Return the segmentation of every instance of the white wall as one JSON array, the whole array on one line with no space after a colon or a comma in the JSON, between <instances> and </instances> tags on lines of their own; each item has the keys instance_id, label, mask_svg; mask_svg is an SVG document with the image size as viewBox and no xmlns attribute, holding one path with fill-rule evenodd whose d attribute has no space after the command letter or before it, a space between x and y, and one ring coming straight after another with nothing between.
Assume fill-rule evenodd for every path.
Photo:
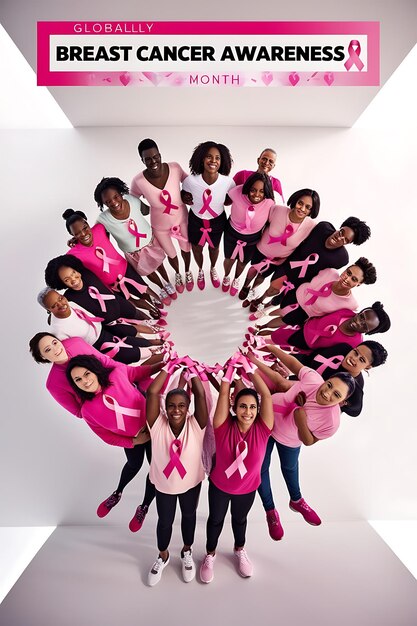
<instances>
[{"instance_id":1,"label":"white wall","mask_svg":"<svg viewBox=\"0 0 417 626\"><path fill-rule=\"evenodd\" d=\"M36 304L36 294L43 285L43 271L48 259L64 252L67 235L61 214L67 206L85 210L92 224L97 211L91 194L102 176L119 176L129 182L140 167L135 145L147 135L158 141L164 160L178 160L185 169L194 145L209 138L229 145L237 168L254 167L257 154L268 145L278 150L277 176L282 180L286 196L300 187L313 187L321 194L322 206L320 217L337 225L350 214L366 219L372 229L372 239L361 247L348 249L352 260L365 254L376 264L379 277L377 285L359 288L360 304L367 305L380 298L392 318L392 329L388 334L374 337L386 346L390 355L386 366L376 369L366 383L365 409L360 418L343 417L342 427L334 438L302 451L301 470L303 493L325 519L417 518L415 495L416 456L413 449L416 436L413 381L409 373L414 360L415 336L414 324L416 303L414 263L415 173L414 147L409 127L400 126L372 131L358 130L275 128L102 128L55 131L2 131L0 162L3 219L2 266L3 287L2 328L2 414L0 448L2 525L52 525L66 523L96 523L95 505L112 491L122 463L123 451L103 445L86 426L56 405L43 386L49 366L36 365L28 354L27 341L37 331L47 329L44 311ZM114 524L128 520L141 491L141 478L125 490L127 505L120 505L107 519ZM275 490L279 507L287 506L287 495L275 460ZM259 504L254 514L263 516Z\"/></svg>"}]
</instances>

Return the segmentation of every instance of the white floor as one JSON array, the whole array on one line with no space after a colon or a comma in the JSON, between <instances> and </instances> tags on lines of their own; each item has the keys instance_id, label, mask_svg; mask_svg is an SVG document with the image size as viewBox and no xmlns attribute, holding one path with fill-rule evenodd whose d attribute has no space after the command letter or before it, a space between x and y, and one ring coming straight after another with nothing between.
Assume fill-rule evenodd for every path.
<instances>
[{"instance_id":1,"label":"white floor","mask_svg":"<svg viewBox=\"0 0 417 626\"><path fill-rule=\"evenodd\" d=\"M171 548L171 561L158 585L152 589L146 586L147 572L155 557L153 524L147 524L136 536L120 526L58 527L44 545L0 606L0 623L5 626L81 626L135 623L183 625L244 625L258 622L265 626L281 624L296 626L304 624L378 626L414 626L417 622L417 582L367 522L327 523L315 529L300 521L286 523L284 541L277 543L271 542L264 523L252 523L248 528L247 548L255 568L254 577L244 580L237 574L231 551L232 542L229 527L225 526L219 547L213 584L204 585L196 580L187 585L181 580L179 556L179 529L175 527ZM195 545L196 562L200 560L204 549L204 523L200 519Z\"/></svg>"}]
</instances>

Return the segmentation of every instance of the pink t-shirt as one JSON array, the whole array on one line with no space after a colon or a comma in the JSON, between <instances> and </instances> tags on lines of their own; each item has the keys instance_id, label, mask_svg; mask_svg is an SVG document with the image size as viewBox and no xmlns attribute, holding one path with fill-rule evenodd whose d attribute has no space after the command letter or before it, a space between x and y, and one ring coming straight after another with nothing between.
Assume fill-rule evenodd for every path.
<instances>
[{"instance_id":1,"label":"pink t-shirt","mask_svg":"<svg viewBox=\"0 0 417 626\"><path fill-rule=\"evenodd\" d=\"M302 445L294 418L294 401L298 393L303 391L307 399L304 406L307 416L307 424L309 429L317 439L324 439L332 436L340 426L340 405L328 407L319 405L316 400L317 391L324 381L321 375L313 369L306 367L302 367L299 373L299 378L288 391L273 394L274 424L272 435L278 442L286 446L296 448Z\"/></svg>"},{"instance_id":2,"label":"pink t-shirt","mask_svg":"<svg viewBox=\"0 0 417 626\"><path fill-rule=\"evenodd\" d=\"M237 495L250 493L259 487L261 480L260 473L265 454L267 442L272 431L267 427L262 419L258 417L246 433L241 433L235 420L229 415L223 424L214 430L216 446L216 455L215 466L210 475L210 479L217 488L227 493Z\"/></svg>"},{"instance_id":3,"label":"pink t-shirt","mask_svg":"<svg viewBox=\"0 0 417 626\"><path fill-rule=\"evenodd\" d=\"M193 197L193 203L190 208L197 217L208 220L215 218L224 212L224 204L226 196L231 189L236 185L231 177L219 174L217 180L210 185L206 183L201 174L197 175L189 175L183 182L182 189L191 193Z\"/></svg>"},{"instance_id":4,"label":"pink t-shirt","mask_svg":"<svg viewBox=\"0 0 417 626\"><path fill-rule=\"evenodd\" d=\"M169 231L171 227L187 221L187 210L181 199L180 190L181 182L188 176L177 162L168 162L169 174L164 189L160 189L147 180L142 172L134 177L131 184L131 193L138 197L142 196L146 199L150 206L150 216L151 226L157 231L165 232Z\"/></svg>"},{"instance_id":5,"label":"pink t-shirt","mask_svg":"<svg viewBox=\"0 0 417 626\"><path fill-rule=\"evenodd\" d=\"M356 333L352 336L347 335L342 332L338 328L340 324L354 316L354 312L348 309L342 309L320 317L309 318L304 324L303 331L305 340L308 346L313 349L332 346L341 343L347 343L354 348L363 341L363 337L361 333Z\"/></svg>"},{"instance_id":6,"label":"pink t-shirt","mask_svg":"<svg viewBox=\"0 0 417 626\"><path fill-rule=\"evenodd\" d=\"M161 413L150 430L152 443L152 459L150 469L150 479L158 491L169 494L177 494L184 493L201 482L205 476L202 460L203 439L206 428L201 428L193 415L187 415L185 423L180 434L176 437L172 431L165 413Z\"/></svg>"},{"instance_id":7,"label":"pink t-shirt","mask_svg":"<svg viewBox=\"0 0 417 626\"><path fill-rule=\"evenodd\" d=\"M141 392L132 384L135 380L135 374L132 368L126 367L126 369L116 368L110 374L111 385L97 394L93 399L84 401L81 410L81 415L89 426L102 440L111 445L129 448L134 448L132 439L146 425L146 404L145 399Z\"/></svg>"},{"instance_id":8,"label":"pink t-shirt","mask_svg":"<svg viewBox=\"0 0 417 626\"><path fill-rule=\"evenodd\" d=\"M119 254L110 241L102 224L96 224L91 228L93 235L93 246L85 246L79 243L69 250L68 254L72 255L80 259L87 269L95 273L105 285L110 287L115 283L119 274L125 276L127 265L126 259Z\"/></svg>"},{"instance_id":9,"label":"pink t-shirt","mask_svg":"<svg viewBox=\"0 0 417 626\"><path fill-rule=\"evenodd\" d=\"M299 304L310 317L319 317L332 312L342 309L349 309L355 311L358 307L358 303L355 297L351 293L347 295L337 295L332 290L331 285L339 279L339 272L332 268L322 269L309 283L304 283L299 286L296 292L296 297Z\"/></svg>"},{"instance_id":10,"label":"pink t-shirt","mask_svg":"<svg viewBox=\"0 0 417 626\"><path fill-rule=\"evenodd\" d=\"M228 195L232 200L230 222L232 227L238 232L245 235L254 234L260 231L264 226L268 218L270 209L274 204L274 200L267 198L256 204L252 205L247 195L242 194L242 185L229 189Z\"/></svg>"},{"instance_id":11,"label":"pink t-shirt","mask_svg":"<svg viewBox=\"0 0 417 626\"><path fill-rule=\"evenodd\" d=\"M234 182L238 185L243 185L246 181L255 171L242 170L242 171L237 172L233 178ZM273 190L277 192L281 197L283 202L285 202L283 195L281 183L278 179L272 176L269 176L272 186Z\"/></svg>"},{"instance_id":12,"label":"pink t-shirt","mask_svg":"<svg viewBox=\"0 0 417 626\"><path fill-rule=\"evenodd\" d=\"M289 256L293 251L310 233L316 224L314 220L307 216L301 223L294 223L290 221L289 216L290 209L285 206L276 205L271 208L268 220L270 225L265 228L260 241L256 246L264 256L271 259L283 259Z\"/></svg>"}]
</instances>

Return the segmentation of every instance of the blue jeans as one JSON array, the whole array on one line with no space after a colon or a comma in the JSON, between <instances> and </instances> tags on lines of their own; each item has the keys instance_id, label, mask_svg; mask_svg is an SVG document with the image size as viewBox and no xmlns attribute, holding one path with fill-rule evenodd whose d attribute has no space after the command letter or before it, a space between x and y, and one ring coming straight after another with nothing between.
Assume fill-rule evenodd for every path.
<instances>
[{"instance_id":1,"label":"blue jeans","mask_svg":"<svg viewBox=\"0 0 417 626\"><path fill-rule=\"evenodd\" d=\"M286 446L278 442L271 436L268 441L265 456L261 470L261 484L258 489L265 511L271 510L275 508L270 480L269 470L272 452L275 444L280 458L281 471L285 481L292 501L298 500L302 497L299 484L298 467L298 459L300 451L300 447L294 448Z\"/></svg>"}]
</instances>

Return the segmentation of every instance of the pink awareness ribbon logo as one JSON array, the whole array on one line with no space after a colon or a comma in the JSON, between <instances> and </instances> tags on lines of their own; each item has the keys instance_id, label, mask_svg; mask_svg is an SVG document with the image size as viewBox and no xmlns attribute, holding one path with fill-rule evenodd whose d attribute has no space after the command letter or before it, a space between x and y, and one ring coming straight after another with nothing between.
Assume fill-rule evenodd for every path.
<instances>
[{"instance_id":1,"label":"pink awareness ribbon logo","mask_svg":"<svg viewBox=\"0 0 417 626\"><path fill-rule=\"evenodd\" d=\"M311 294L312 297L308 299L305 303L307 305L311 305L316 302L318 298L323 297L325 298L330 296L332 292L333 281L327 283L320 288L320 290L315 290L311 288L307 288L307 293Z\"/></svg>"},{"instance_id":2,"label":"pink awareness ribbon logo","mask_svg":"<svg viewBox=\"0 0 417 626\"><path fill-rule=\"evenodd\" d=\"M96 327L94 323L95 322L99 323L104 321L104 318L93 316L91 316L87 314L83 311L79 309L73 308L75 309L72 309L78 318L86 322L91 326L92 326L97 336L99 335L98 329Z\"/></svg>"},{"instance_id":3,"label":"pink awareness ribbon logo","mask_svg":"<svg viewBox=\"0 0 417 626\"><path fill-rule=\"evenodd\" d=\"M336 355L330 358L326 358L319 354L314 357L314 361L322 364L316 370L321 376L327 367L331 369L337 370L344 358L343 355Z\"/></svg>"},{"instance_id":4,"label":"pink awareness ribbon logo","mask_svg":"<svg viewBox=\"0 0 417 626\"><path fill-rule=\"evenodd\" d=\"M359 56L361 52L361 48L359 40L353 40L349 43L348 50L349 56L348 60L343 64L348 72L354 64L360 72L364 68L364 64Z\"/></svg>"},{"instance_id":5,"label":"pink awareness ribbon logo","mask_svg":"<svg viewBox=\"0 0 417 626\"><path fill-rule=\"evenodd\" d=\"M337 331L338 327L337 325L333 324L326 326L322 331L314 335L312 339L312 345L316 342L318 338L323 337L330 337Z\"/></svg>"},{"instance_id":6,"label":"pink awareness ribbon logo","mask_svg":"<svg viewBox=\"0 0 417 626\"><path fill-rule=\"evenodd\" d=\"M123 415L140 418L141 413L140 409L133 409L119 405L116 399L111 396L107 394L103 394L102 399L105 406L110 410L115 412L117 427L120 430L126 432L126 428L124 419Z\"/></svg>"},{"instance_id":7,"label":"pink awareness ribbon logo","mask_svg":"<svg viewBox=\"0 0 417 626\"><path fill-rule=\"evenodd\" d=\"M129 233L135 237L135 242L136 248L140 248L140 238L144 238L146 240L147 235L144 233L140 233L138 230L136 222L132 219L129 219L127 224Z\"/></svg>"},{"instance_id":8,"label":"pink awareness ribbon logo","mask_svg":"<svg viewBox=\"0 0 417 626\"><path fill-rule=\"evenodd\" d=\"M170 460L164 469L163 472L167 479L168 479L174 469L176 468L182 480L184 478L187 472L180 460L180 457L182 449L182 444L181 440L176 439L171 442L169 452Z\"/></svg>"},{"instance_id":9,"label":"pink awareness ribbon logo","mask_svg":"<svg viewBox=\"0 0 417 626\"><path fill-rule=\"evenodd\" d=\"M232 463L225 471L226 476L228 479L237 471L239 472L241 479L245 476L248 470L244 464L244 460L248 453L248 446L246 442L242 440L237 444L236 449L236 459Z\"/></svg>"},{"instance_id":10,"label":"pink awareness ribbon logo","mask_svg":"<svg viewBox=\"0 0 417 626\"><path fill-rule=\"evenodd\" d=\"M209 235L210 232L212 232L212 228L210 226L210 221L208 220L203 220L203 227L199 229L203 233L198 245L203 246L204 246L206 242L208 243L209 247L214 248L214 245Z\"/></svg>"},{"instance_id":11,"label":"pink awareness ribbon logo","mask_svg":"<svg viewBox=\"0 0 417 626\"><path fill-rule=\"evenodd\" d=\"M294 229L292 225L288 224L290 225L287 225L283 234L279 236L275 237L271 236L269 238L268 244L280 243L284 246L288 245L287 244L287 241L292 234L294 233Z\"/></svg>"},{"instance_id":12,"label":"pink awareness ribbon logo","mask_svg":"<svg viewBox=\"0 0 417 626\"><path fill-rule=\"evenodd\" d=\"M104 351L108 348L112 348L105 354L110 358L112 358L118 354L120 348L130 348L134 347L125 343L126 337L122 338L114 337L113 341L104 342L100 347L100 351Z\"/></svg>"},{"instance_id":13,"label":"pink awareness ribbon logo","mask_svg":"<svg viewBox=\"0 0 417 626\"><path fill-rule=\"evenodd\" d=\"M307 258L302 261L296 261L290 262L291 269L300 268L299 278L304 278L306 274L309 265L314 265L319 259L319 254L313 253L308 256Z\"/></svg>"},{"instance_id":14,"label":"pink awareness ribbon logo","mask_svg":"<svg viewBox=\"0 0 417 626\"><path fill-rule=\"evenodd\" d=\"M246 230L250 230L251 228L252 221L255 215L255 207L251 205L247 208L247 210L245 216L245 224Z\"/></svg>"},{"instance_id":15,"label":"pink awareness ribbon logo","mask_svg":"<svg viewBox=\"0 0 417 626\"><path fill-rule=\"evenodd\" d=\"M105 294L101 294L96 287L92 286L91 286L89 287L88 288L88 292L91 298L97 300L99 303L102 312L105 313L107 310L106 303L105 305L105 300L110 300L115 299L115 295Z\"/></svg>"},{"instance_id":16,"label":"pink awareness ribbon logo","mask_svg":"<svg viewBox=\"0 0 417 626\"><path fill-rule=\"evenodd\" d=\"M238 239L234 250L231 256L231 259L235 260L238 255L240 262L244 263L244 252L243 248L246 246L246 242L239 240Z\"/></svg>"},{"instance_id":17,"label":"pink awareness ribbon logo","mask_svg":"<svg viewBox=\"0 0 417 626\"><path fill-rule=\"evenodd\" d=\"M177 210L179 207L171 202L171 195L169 191L165 189L161 191L160 198L161 203L163 204L165 208L163 212L165 214L171 214L171 210Z\"/></svg>"},{"instance_id":18,"label":"pink awareness ribbon logo","mask_svg":"<svg viewBox=\"0 0 417 626\"><path fill-rule=\"evenodd\" d=\"M124 295L126 299L130 298L132 294L131 294L125 284L130 284L140 293L146 293L147 289L146 285L143 285L133 280L126 277L121 274L119 274L117 278L116 286L114 287L117 291L121 291Z\"/></svg>"},{"instance_id":19,"label":"pink awareness ribbon logo","mask_svg":"<svg viewBox=\"0 0 417 626\"><path fill-rule=\"evenodd\" d=\"M265 258L265 259L256 264L252 266L257 272L261 273L264 271L268 270L271 264L276 264L273 259L267 258Z\"/></svg>"},{"instance_id":20,"label":"pink awareness ribbon logo","mask_svg":"<svg viewBox=\"0 0 417 626\"><path fill-rule=\"evenodd\" d=\"M209 189L205 189L203 193L202 200L203 198L203 205L199 212L199 216L200 215L206 212L206 211L210 213L210 215L214 218L218 217L217 213L211 208L211 192Z\"/></svg>"},{"instance_id":21,"label":"pink awareness ribbon logo","mask_svg":"<svg viewBox=\"0 0 417 626\"><path fill-rule=\"evenodd\" d=\"M108 257L105 251L102 247L98 246L95 249L95 253L98 258L103 262L102 268L103 272L108 273L110 273L110 265L118 265L120 261L112 259Z\"/></svg>"},{"instance_id":22,"label":"pink awareness ribbon logo","mask_svg":"<svg viewBox=\"0 0 417 626\"><path fill-rule=\"evenodd\" d=\"M188 239L181 234L181 229L180 225L175 225L171 227L170 232L171 236L178 240L179 241L188 242Z\"/></svg>"},{"instance_id":23,"label":"pink awareness ribbon logo","mask_svg":"<svg viewBox=\"0 0 417 626\"><path fill-rule=\"evenodd\" d=\"M295 288L294 284L289 281L284 281L282 286L278 294L279 296L282 292L283 295L285 295L291 290Z\"/></svg>"}]
</instances>

